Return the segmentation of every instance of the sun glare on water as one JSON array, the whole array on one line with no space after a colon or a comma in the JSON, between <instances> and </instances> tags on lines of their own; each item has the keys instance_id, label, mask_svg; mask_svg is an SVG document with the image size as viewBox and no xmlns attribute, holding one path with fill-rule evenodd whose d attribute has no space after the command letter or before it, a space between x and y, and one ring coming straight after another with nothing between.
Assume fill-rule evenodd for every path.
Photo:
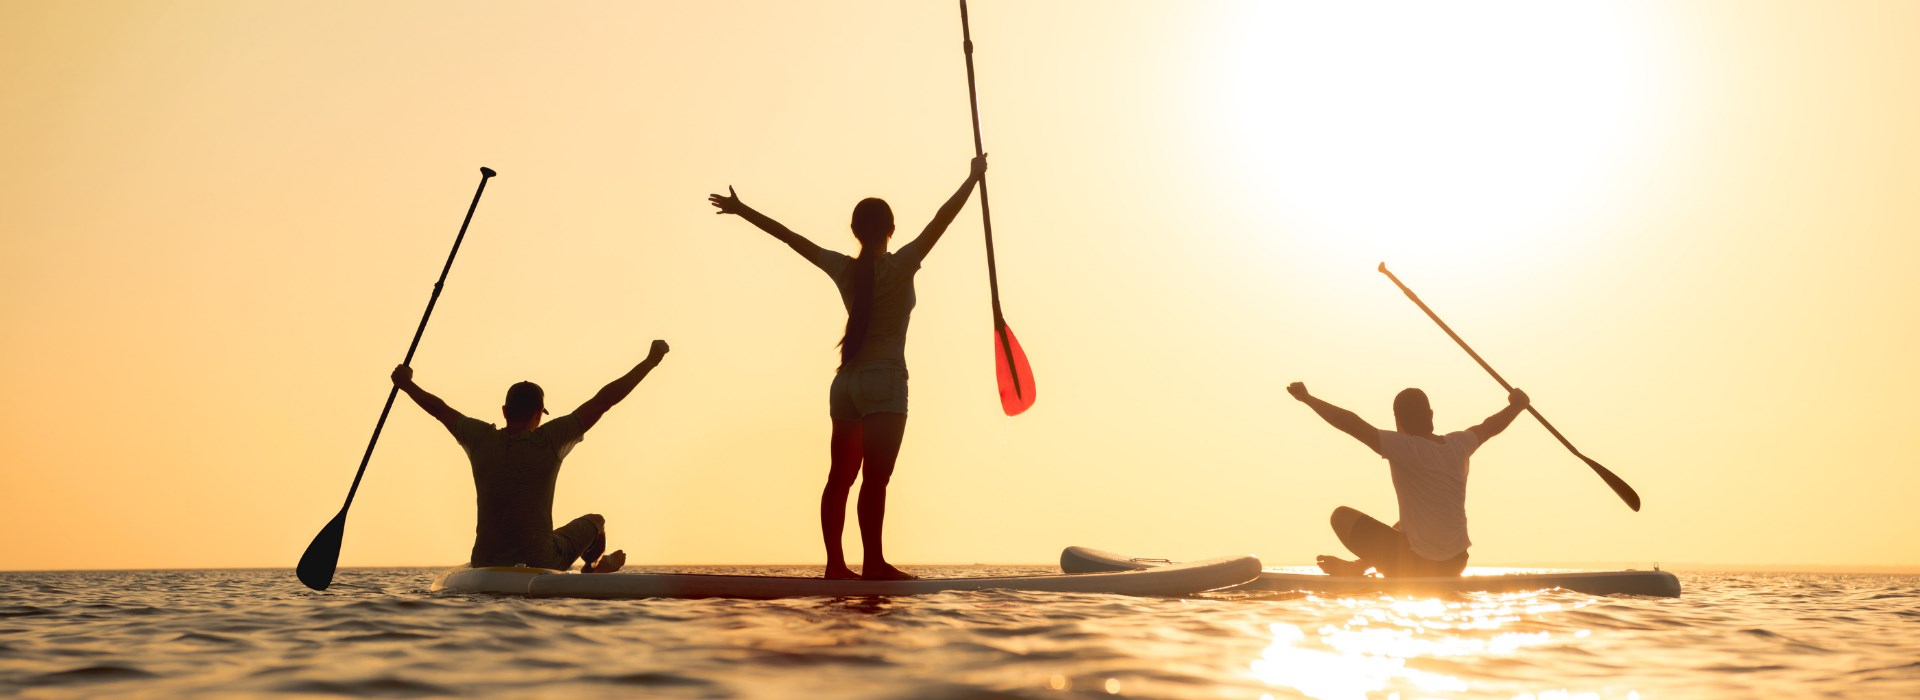
<instances>
[{"instance_id":1,"label":"sun glare on water","mask_svg":"<svg viewBox=\"0 0 1920 700\"><path fill-rule=\"evenodd\" d=\"M1382 691L1428 693L1469 693L1475 690L1467 680L1414 667L1421 660L1461 657L1494 657L1511 655L1526 649L1588 636L1587 629L1559 635L1514 630L1517 622L1570 609L1567 605L1542 601L1534 592L1481 596L1468 601L1446 601L1429 598L1307 598L1301 603L1324 607L1331 617L1347 616L1343 623L1326 625L1310 632L1290 623L1271 624L1272 642L1250 666L1253 676L1272 687L1290 689L1321 700L1374 697ZM1590 693L1549 690L1528 697L1532 699L1598 697Z\"/></svg>"},{"instance_id":2,"label":"sun glare on water","mask_svg":"<svg viewBox=\"0 0 1920 700\"><path fill-rule=\"evenodd\" d=\"M1661 83L1646 23L1617 5L1549 3L1261 4L1244 8L1222 45L1229 57L1209 88L1207 113L1218 126L1219 151L1253 198L1341 264L1412 259L1493 267L1580 242L1567 238L1579 220L1594 217L1637 159L1655 148L1650 116Z\"/></svg>"}]
</instances>

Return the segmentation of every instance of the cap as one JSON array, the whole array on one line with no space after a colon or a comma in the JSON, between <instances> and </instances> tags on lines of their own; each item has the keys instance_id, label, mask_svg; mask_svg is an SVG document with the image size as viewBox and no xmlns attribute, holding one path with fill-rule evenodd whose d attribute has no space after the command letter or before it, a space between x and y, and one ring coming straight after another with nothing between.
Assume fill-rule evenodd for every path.
<instances>
[{"instance_id":1,"label":"cap","mask_svg":"<svg viewBox=\"0 0 1920 700\"><path fill-rule=\"evenodd\" d=\"M547 413L544 404L544 390L538 385L529 381L522 381L512 385L507 392L504 408L509 414L518 415L530 415L536 410L543 414Z\"/></svg>"}]
</instances>

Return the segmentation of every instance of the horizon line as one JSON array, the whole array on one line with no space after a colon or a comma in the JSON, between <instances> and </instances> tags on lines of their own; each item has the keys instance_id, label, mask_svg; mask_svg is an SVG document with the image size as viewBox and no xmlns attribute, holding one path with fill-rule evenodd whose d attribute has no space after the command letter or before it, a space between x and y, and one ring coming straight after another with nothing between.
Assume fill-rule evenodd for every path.
<instances>
[{"instance_id":1,"label":"horizon line","mask_svg":"<svg viewBox=\"0 0 1920 700\"><path fill-rule=\"evenodd\" d=\"M1574 561L1567 562L1518 564L1490 562L1486 563L1469 563L1470 567L1604 570L1630 570L1640 568L1680 573L1796 573L1819 574L1920 574L1920 564L1755 564L1700 562L1666 562ZM234 571L285 571L292 576L295 566L205 566L201 567L172 567L0 569L0 574L33 573ZM740 567L819 568L823 564L775 563L629 563L624 568L667 567ZM967 566L1058 567L1058 561L1017 563L1005 562L933 563L906 563L897 565L916 567ZM337 569L453 569L465 564L440 565L341 565ZM1267 568L1311 566L1262 563Z\"/></svg>"}]
</instances>

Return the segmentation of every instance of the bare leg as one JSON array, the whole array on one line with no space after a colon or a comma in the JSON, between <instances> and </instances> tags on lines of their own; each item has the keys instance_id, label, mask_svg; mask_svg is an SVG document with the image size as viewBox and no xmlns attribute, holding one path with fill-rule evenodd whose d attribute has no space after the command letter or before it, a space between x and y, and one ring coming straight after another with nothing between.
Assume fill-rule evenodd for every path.
<instances>
[{"instance_id":1,"label":"bare leg","mask_svg":"<svg viewBox=\"0 0 1920 700\"><path fill-rule=\"evenodd\" d=\"M1347 560L1329 555L1319 555L1317 559L1317 564L1322 571L1332 576L1363 576L1369 565L1357 560Z\"/></svg>"},{"instance_id":2,"label":"bare leg","mask_svg":"<svg viewBox=\"0 0 1920 700\"><path fill-rule=\"evenodd\" d=\"M859 420L835 420L833 422L830 443L830 473L821 497L820 522L828 560L824 578L835 579L853 579L859 577L846 564L842 543L847 502L851 488L862 467L862 425Z\"/></svg>"},{"instance_id":3,"label":"bare leg","mask_svg":"<svg viewBox=\"0 0 1920 700\"><path fill-rule=\"evenodd\" d=\"M617 550L598 557L590 568L583 565L582 573L610 573L620 570L626 562L627 557L624 550Z\"/></svg>"},{"instance_id":4,"label":"bare leg","mask_svg":"<svg viewBox=\"0 0 1920 700\"><path fill-rule=\"evenodd\" d=\"M875 413L862 418L863 455L862 480L857 509L863 545L863 565L862 578L873 580L903 580L916 578L888 564L884 555L883 535L887 490L901 444L907 417L903 414Z\"/></svg>"},{"instance_id":5,"label":"bare leg","mask_svg":"<svg viewBox=\"0 0 1920 700\"><path fill-rule=\"evenodd\" d=\"M1342 506L1332 512L1330 523L1336 535L1349 550L1359 555L1364 546L1356 547L1355 528L1362 518L1370 517L1355 509ZM1331 576L1362 576L1368 568L1374 566L1363 557L1353 560L1347 560L1328 555L1317 556L1317 562L1321 569Z\"/></svg>"}]
</instances>

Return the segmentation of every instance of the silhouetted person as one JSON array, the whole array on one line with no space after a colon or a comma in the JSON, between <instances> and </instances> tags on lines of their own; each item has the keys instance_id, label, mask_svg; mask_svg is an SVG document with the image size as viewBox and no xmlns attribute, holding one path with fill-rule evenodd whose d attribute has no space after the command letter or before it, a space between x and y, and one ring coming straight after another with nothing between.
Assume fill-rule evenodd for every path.
<instances>
[{"instance_id":1,"label":"silhouetted person","mask_svg":"<svg viewBox=\"0 0 1920 700\"><path fill-rule=\"evenodd\" d=\"M627 560L624 551L606 552L605 518L597 514L584 515L555 530L552 526L552 500L561 462L605 412L629 395L670 349L663 340L654 340L648 356L626 374L613 381L570 414L542 424L546 412L542 387L526 380L510 386L502 409L505 429L463 415L413 382L411 368L403 364L394 369L391 380L425 411L445 425L469 456L477 497L477 525L469 566L521 566L567 570L575 559L582 560L582 573L605 573L619 570Z\"/></svg>"},{"instance_id":2,"label":"silhouetted person","mask_svg":"<svg viewBox=\"0 0 1920 700\"><path fill-rule=\"evenodd\" d=\"M737 214L785 244L832 278L849 313L840 347L841 361L831 386L829 404L832 426L829 476L821 498L820 521L828 559L825 576L836 579L857 578L846 562L841 543L848 494L857 475L863 479L857 506L864 559L862 578L894 580L914 578L885 561L883 542L886 491L899 451L907 416L908 376L904 353L909 318L916 301L913 280L923 260L958 213L987 168L984 155L973 159L968 176L916 239L890 255L886 248L895 228L891 208L880 198L863 199L853 210L850 226L861 247L857 258L822 248L740 201L731 186L727 195L710 194L709 201L723 214Z\"/></svg>"},{"instance_id":3,"label":"silhouetted person","mask_svg":"<svg viewBox=\"0 0 1920 700\"><path fill-rule=\"evenodd\" d=\"M1412 387L1399 393L1393 402L1397 431L1378 430L1353 413L1310 395L1302 382L1289 384L1286 390L1330 424L1357 439L1389 462L1401 520L1393 528L1355 509L1343 506L1335 509L1330 520L1337 537L1359 560L1351 561L1325 555L1318 557L1319 566L1330 575L1358 576L1371 567L1384 576L1458 576L1465 568L1471 543L1468 537L1465 503L1469 458L1481 444L1503 431L1528 404L1528 396L1517 388L1510 393L1508 406L1474 427L1442 436L1434 434L1432 410L1426 393Z\"/></svg>"}]
</instances>

